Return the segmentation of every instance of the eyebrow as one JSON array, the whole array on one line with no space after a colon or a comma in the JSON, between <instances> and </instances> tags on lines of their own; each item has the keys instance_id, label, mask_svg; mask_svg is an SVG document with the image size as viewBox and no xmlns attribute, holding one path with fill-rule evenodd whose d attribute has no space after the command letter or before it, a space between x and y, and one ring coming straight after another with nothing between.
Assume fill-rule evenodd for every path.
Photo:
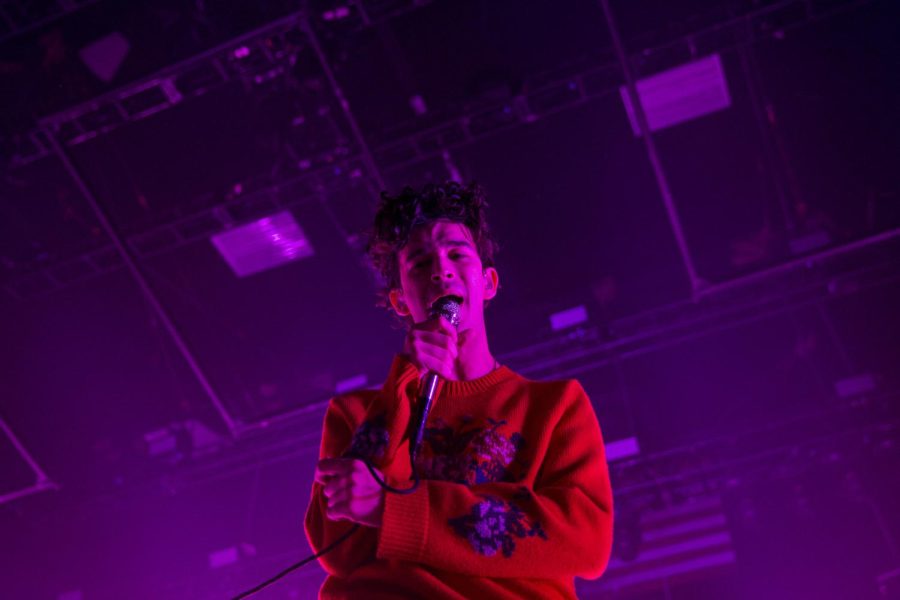
<instances>
[{"instance_id":1,"label":"eyebrow","mask_svg":"<svg viewBox=\"0 0 900 600\"><path fill-rule=\"evenodd\" d=\"M473 245L467 240L447 240L438 242L438 247L465 247L474 250ZM407 255L405 259L408 262L415 260L415 259L426 251L424 247L420 247Z\"/></svg>"}]
</instances>

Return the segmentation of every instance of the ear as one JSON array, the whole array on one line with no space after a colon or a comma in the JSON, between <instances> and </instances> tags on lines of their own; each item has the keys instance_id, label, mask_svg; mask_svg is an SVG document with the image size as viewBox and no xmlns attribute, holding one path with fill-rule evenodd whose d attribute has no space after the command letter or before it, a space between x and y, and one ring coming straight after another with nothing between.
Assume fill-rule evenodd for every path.
<instances>
[{"instance_id":1,"label":"ear","mask_svg":"<svg viewBox=\"0 0 900 600\"><path fill-rule=\"evenodd\" d=\"M402 290L396 288L389 291L388 297L392 307L397 314L402 317L406 317L410 316L410 311L403 299L403 294Z\"/></svg>"},{"instance_id":2,"label":"ear","mask_svg":"<svg viewBox=\"0 0 900 600\"><path fill-rule=\"evenodd\" d=\"M489 267L484 270L483 283L484 281L484 299L487 300L493 299L496 295L499 287L499 276L497 271L494 267Z\"/></svg>"}]
</instances>

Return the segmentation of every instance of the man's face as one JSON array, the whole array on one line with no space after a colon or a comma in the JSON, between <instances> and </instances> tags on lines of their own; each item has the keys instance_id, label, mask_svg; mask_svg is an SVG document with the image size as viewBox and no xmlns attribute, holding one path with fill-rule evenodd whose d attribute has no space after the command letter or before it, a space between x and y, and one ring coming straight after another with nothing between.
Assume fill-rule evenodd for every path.
<instances>
[{"instance_id":1,"label":"man's face","mask_svg":"<svg viewBox=\"0 0 900 600\"><path fill-rule=\"evenodd\" d=\"M484 327L484 301L496 295L498 279L496 270L492 268L484 269L470 230L463 224L447 221L437 221L415 228L411 233L409 241L399 252L398 260L401 288L390 292L390 300L396 312L402 316L410 316L415 323L428 319L430 307L435 300L448 294L462 297L459 331Z\"/></svg>"}]
</instances>

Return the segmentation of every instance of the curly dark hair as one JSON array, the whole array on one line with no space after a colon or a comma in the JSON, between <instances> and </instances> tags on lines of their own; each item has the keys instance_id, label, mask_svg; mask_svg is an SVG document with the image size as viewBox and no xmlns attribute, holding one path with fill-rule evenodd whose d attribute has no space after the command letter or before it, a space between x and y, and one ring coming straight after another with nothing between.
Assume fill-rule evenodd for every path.
<instances>
[{"instance_id":1,"label":"curly dark hair","mask_svg":"<svg viewBox=\"0 0 900 600\"><path fill-rule=\"evenodd\" d=\"M382 192L373 227L368 236L367 251L373 267L380 276L384 287L378 292L378 305L391 310L388 292L400 287L398 253L408 243L412 229L441 219L464 224L472 234L478 254L485 268L494 266L494 255L499 248L490 231L486 217L487 204L483 188L475 183L464 185L457 182L449 181L442 184L426 184L420 191L407 186L396 197Z\"/></svg>"}]
</instances>

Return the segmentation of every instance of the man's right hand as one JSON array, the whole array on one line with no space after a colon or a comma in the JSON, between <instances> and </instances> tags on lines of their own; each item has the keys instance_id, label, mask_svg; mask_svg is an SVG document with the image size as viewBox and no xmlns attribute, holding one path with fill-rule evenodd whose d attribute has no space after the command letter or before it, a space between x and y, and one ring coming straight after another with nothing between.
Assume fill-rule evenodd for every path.
<instances>
[{"instance_id":1,"label":"man's right hand","mask_svg":"<svg viewBox=\"0 0 900 600\"><path fill-rule=\"evenodd\" d=\"M404 354L419 370L420 378L430 371L436 373L441 377L447 380L457 380L455 361L458 355L458 347L457 330L444 317L436 317L413 325L406 336L404 346Z\"/></svg>"}]
</instances>

